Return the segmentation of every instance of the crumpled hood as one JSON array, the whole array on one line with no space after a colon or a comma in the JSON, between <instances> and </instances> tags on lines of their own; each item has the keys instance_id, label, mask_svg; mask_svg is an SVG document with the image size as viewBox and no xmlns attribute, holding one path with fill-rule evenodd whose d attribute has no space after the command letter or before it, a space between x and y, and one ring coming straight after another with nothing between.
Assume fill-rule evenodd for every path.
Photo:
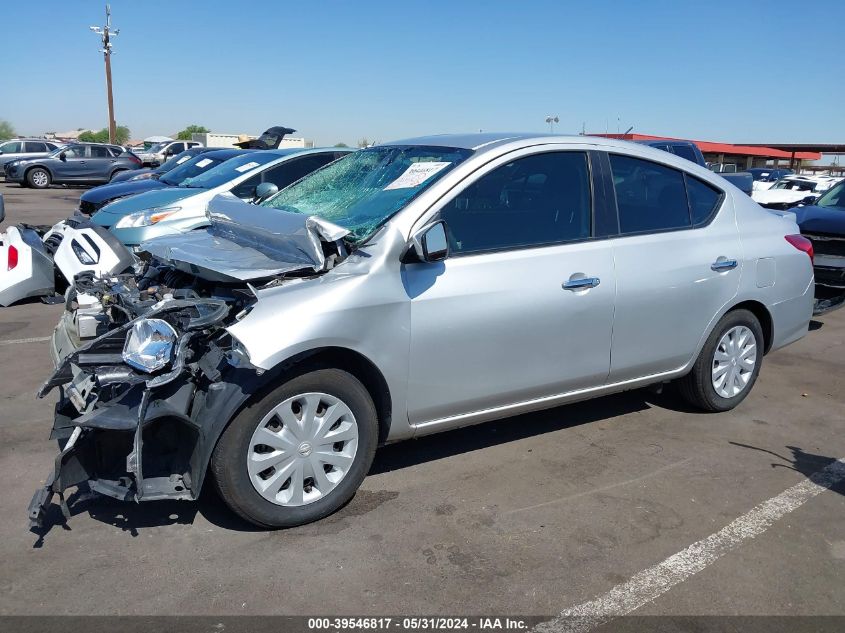
<instances>
[{"instance_id":1,"label":"crumpled hood","mask_svg":"<svg viewBox=\"0 0 845 633\"><path fill-rule=\"evenodd\" d=\"M228 192L212 198L206 213L210 224L208 228L173 237L162 237L140 244L143 250L183 271L214 281L247 281L269 277L296 270L323 271L326 263L323 247L324 242L338 242L350 231L319 218L246 203Z\"/></svg>"},{"instance_id":2,"label":"crumpled hood","mask_svg":"<svg viewBox=\"0 0 845 633\"><path fill-rule=\"evenodd\" d=\"M811 205L810 206L798 207L790 210L796 214L797 222L801 230L810 232L842 234L845 238L845 209L837 207L822 207Z\"/></svg>"},{"instance_id":3,"label":"crumpled hood","mask_svg":"<svg viewBox=\"0 0 845 633\"><path fill-rule=\"evenodd\" d=\"M91 217L94 223L109 227L115 224L117 220L124 216L149 209L171 205L178 201L205 191L206 189L181 187L169 187L165 189L158 189L144 192L117 200L105 206Z\"/></svg>"}]
</instances>

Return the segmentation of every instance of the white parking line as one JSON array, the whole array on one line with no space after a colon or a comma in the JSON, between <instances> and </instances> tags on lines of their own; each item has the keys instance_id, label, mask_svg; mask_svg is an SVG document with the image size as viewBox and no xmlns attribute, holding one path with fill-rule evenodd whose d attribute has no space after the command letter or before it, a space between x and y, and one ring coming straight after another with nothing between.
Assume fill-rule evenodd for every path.
<instances>
[{"instance_id":1,"label":"white parking line","mask_svg":"<svg viewBox=\"0 0 845 633\"><path fill-rule=\"evenodd\" d=\"M834 462L778 495L758 505L717 532L693 544L652 567L638 573L630 579L591 601L566 609L556 618L538 625L534 630L540 633L584 633L613 619L630 613L642 606L651 602L682 582L701 571L730 551L734 550L746 541L762 534L776 521L795 510L820 493L845 480L845 457Z\"/></svg>"},{"instance_id":2,"label":"white parking line","mask_svg":"<svg viewBox=\"0 0 845 633\"><path fill-rule=\"evenodd\" d=\"M5 346L10 345L31 343L48 341L51 337L47 336L45 337L38 337L17 339L5 340L0 340L0 346Z\"/></svg>"}]
</instances>

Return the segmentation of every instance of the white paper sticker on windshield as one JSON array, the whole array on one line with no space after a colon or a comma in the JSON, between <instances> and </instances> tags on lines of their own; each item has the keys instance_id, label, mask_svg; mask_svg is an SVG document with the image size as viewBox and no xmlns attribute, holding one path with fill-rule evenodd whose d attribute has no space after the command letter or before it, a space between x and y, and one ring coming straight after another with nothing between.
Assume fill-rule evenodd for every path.
<instances>
[{"instance_id":1,"label":"white paper sticker on windshield","mask_svg":"<svg viewBox=\"0 0 845 633\"><path fill-rule=\"evenodd\" d=\"M180 165L191 158L189 155L178 160L176 164L179 165Z\"/></svg>"},{"instance_id":2,"label":"white paper sticker on windshield","mask_svg":"<svg viewBox=\"0 0 845 633\"><path fill-rule=\"evenodd\" d=\"M417 187L429 178L451 164L450 162L417 162L408 167L406 171L395 180L383 189L388 190Z\"/></svg>"},{"instance_id":3,"label":"white paper sticker on windshield","mask_svg":"<svg viewBox=\"0 0 845 633\"><path fill-rule=\"evenodd\" d=\"M259 163L255 162L249 162L237 168L236 167L236 171L240 173L243 173L255 167L259 166Z\"/></svg>"},{"instance_id":4,"label":"white paper sticker on windshield","mask_svg":"<svg viewBox=\"0 0 845 633\"><path fill-rule=\"evenodd\" d=\"M198 161L195 166L199 168L203 168L212 163L213 161L210 159L203 159L199 161Z\"/></svg>"}]
</instances>

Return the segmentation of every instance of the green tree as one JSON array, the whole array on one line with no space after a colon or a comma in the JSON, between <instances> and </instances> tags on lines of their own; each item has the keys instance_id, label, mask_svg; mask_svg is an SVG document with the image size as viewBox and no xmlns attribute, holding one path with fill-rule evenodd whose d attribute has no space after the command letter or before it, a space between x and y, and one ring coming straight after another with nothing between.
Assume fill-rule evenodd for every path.
<instances>
[{"instance_id":1,"label":"green tree","mask_svg":"<svg viewBox=\"0 0 845 633\"><path fill-rule=\"evenodd\" d=\"M342 142L341 142L334 144L334 147L339 148L347 148L348 146L348 145Z\"/></svg>"},{"instance_id":2,"label":"green tree","mask_svg":"<svg viewBox=\"0 0 845 633\"><path fill-rule=\"evenodd\" d=\"M0 119L0 140L3 140L16 137L16 133L12 125L8 121Z\"/></svg>"},{"instance_id":3,"label":"green tree","mask_svg":"<svg viewBox=\"0 0 845 633\"><path fill-rule=\"evenodd\" d=\"M109 132L108 128L104 128L98 131L87 130L79 134L78 139L83 142L109 143ZM116 133L115 144L123 144L130 139L130 129L126 126L116 126Z\"/></svg>"},{"instance_id":4,"label":"green tree","mask_svg":"<svg viewBox=\"0 0 845 633\"><path fill-rule=\"evenodd\" d=\"M184 130L180 131L177 135L177 140L192 140L192 134L196 133L199 134L208 133L212 131L204 126L198 125L188 125Z\"/></svg>"}]
</instances>

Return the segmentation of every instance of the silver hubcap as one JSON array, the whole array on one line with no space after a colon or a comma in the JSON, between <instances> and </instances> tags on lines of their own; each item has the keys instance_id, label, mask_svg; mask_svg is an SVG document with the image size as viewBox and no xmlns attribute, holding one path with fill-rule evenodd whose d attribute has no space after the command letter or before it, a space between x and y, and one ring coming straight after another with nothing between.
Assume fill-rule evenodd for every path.
<instances>
[{"instance_id":1,"label":"silver hubcap","mask_svg":"<svg viewBox=\"0 0 845 633\"><path fill-rule=\"evenodd\" d=\"M734 397L745 389L753 373L756 364L757 354L756 340L752 331L744 326L736 326L727 331L721 338L715 350L712 366L712 384L717 394L725 398Z\"/></svg>"},{"instance_id":2,"label":"silver hubcap","mask_svg":"<svg viewBox=\"0 0 845 633\"><path fill-rule=\"evenodd\" d=\"M35 185L40 186L46 186L48 179L47 174L40 170L33 173L32 178Z\"/></svg>"},{"instance_id":3,"label":"silver hubcap","mask_svg":"<svg viewBox=\"0 0 845 633\"><path fill-rule=\"evenodd\" d=\"M248 471L252 484L262 497L275 504L285 506L299 506L311 503L330 493L346 475L355 460L358 444L358 430L357 423L349 407L336 397L323 393L305 393L288 399L278 405L261 420L250 441L247 458Z\"/></svg>"}]
</instances>

